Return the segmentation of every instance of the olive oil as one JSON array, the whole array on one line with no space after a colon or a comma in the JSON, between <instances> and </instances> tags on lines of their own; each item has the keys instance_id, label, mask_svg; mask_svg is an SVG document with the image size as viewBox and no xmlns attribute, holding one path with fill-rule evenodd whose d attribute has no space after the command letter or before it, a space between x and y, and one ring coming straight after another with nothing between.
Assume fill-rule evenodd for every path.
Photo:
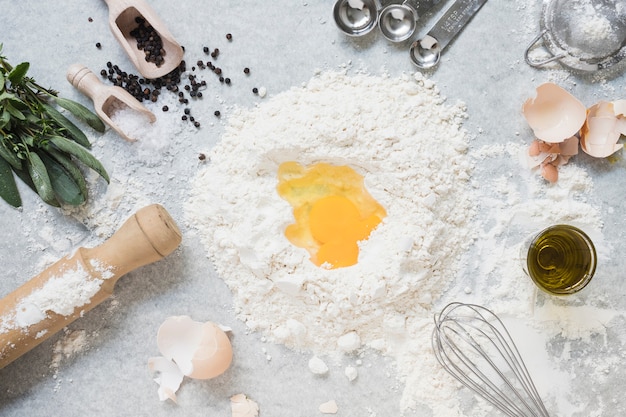
<instances>
[{"instance_id":1,"label":"olive oil","mask_svg":"<svg viewBox=\"0 0 626 417\"><path fill-rule=\"evenodd\" d=\"M556 225L548 228L536 235L529 245L526 262L528 274L540 288L550 293L558 295L571 294L580 290L586 286L593 276L596 266L596 253L592 242L586 234L578 228L567 225Z\"/></svg>"}]
</instances>

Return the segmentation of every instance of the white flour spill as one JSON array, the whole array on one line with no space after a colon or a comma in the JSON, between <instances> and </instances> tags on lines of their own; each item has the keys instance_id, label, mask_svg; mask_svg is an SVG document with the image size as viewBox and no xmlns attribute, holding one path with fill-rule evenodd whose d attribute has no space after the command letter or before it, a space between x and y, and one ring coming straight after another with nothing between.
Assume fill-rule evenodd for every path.
<instances>
[{"instance_id":1,"label":"white flour spill","mask_svg":"<svg viewBox=\"0 0 626 417\"><path fill-rule=\"evenodd\" d=\"M209 156L211 162L194 180L192 195L185 207L188 222L196 227L219 273L233 291L238 316L252 329L264 332L270 339L296 349L330 355L354 352L365 346L396 358L401 372L409 372L417 358L421 362L414 380L440 374L423 333L430 332L431 307L455 277L460 256L472 242L474 234L470 221L474 214L467 143L461 122L465 115L463 106L446 104L431 81L419 75L395 79L362 75L349 77L339 71L320 74L303 88L293 88L250 111L241 109L230 118L226 134ZM327 271L310 263L307 252L292 245L282 234L286 225L292 222L291 206L276 193L278 164L290 160L306 164L322 161L350 165L363 175L368 192L387 209L388 216L362 246L358 265ZM418 392L408 374L407 406L412 405Z\"/></svg>"},{"instance_id":2,"label":"white flour spill","mask_svg":"<svg viewBox=\"0 0 626 417\"><path fill-rule=\"evenodd\" d=\"M464 106L447 104L430 81L421 76L392 78L329 72L320 74L304 86L278 95L251 110L235 110L220 143L208 155L209 164L195 177L191 196L185 205L186 221L195 228L217 270L233 293L237 314L251 329L261 331L269 340L316 355L352 354L369 348L393 358L404 389L400 408L406 410L428 406L435 417L472 415L491 412L483 403L462 403L458 385L438 366L430 348L433 309L457 298L486 304L499 314L512 318L510 324L531 334L543 333L534 342L520 341L521 349L536 353L530 362L546 369L561 383L559 391L542 380L538 384L548 401L563 408L578 401L565 395L572 373L553 364L544 349L551 337L572 337L573 344L605 333L603 322L590 322L582 328L565 306L548 299L535 310L537 292L520 267L520 243L524 235L560 221L575 224L589 232L603 254L600 213L583 198L592 191L592 183L584 170L573 165L565 168L558 186L548 187L536 177L490 176L480 184L471 180L473 164L489 158L515 160L523 145L509 143L468 152L467 137L460 124L465 115ZM288 159L307 164L323 161L351 166L364 176L367 189L387 210L388 216L362 246L358 265L327 271L312 265L305 250L292 246L282 233L292 219L291 206L276 194L277 166ZM606 322L616 315L604 310ZM453 281L464 289L449 287Z\"/></svg>"}]
</instances>

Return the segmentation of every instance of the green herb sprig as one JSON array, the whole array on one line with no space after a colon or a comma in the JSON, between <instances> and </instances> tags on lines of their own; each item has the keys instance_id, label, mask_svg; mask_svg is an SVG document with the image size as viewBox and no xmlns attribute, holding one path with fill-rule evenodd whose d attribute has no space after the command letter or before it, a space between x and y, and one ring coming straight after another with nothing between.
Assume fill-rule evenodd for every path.
<instances>
[{"instance_id":1,"label":"green herb sprig","mask_svg":"<svg viewBox=\"0 0 626 417\"><path fill-rule=\"evenodd\" d=\"M103 166L89 151L91 144L82 130L55 108L54 104L65 109L78 119L86 123L97 131L104 132L105 126L97 115L79 103L58 96L58 92L41 86L32 78L26 75L30 64L23 62L13 68L4 56L0 56L0 197L13 206L20 207L22 203L15 179L15 175L39 195L44 202L53 206L69 205L78 206L87 200L87 183L80 165L93 169L108 183L109 177Z\"/></svg>"}]
</instances>

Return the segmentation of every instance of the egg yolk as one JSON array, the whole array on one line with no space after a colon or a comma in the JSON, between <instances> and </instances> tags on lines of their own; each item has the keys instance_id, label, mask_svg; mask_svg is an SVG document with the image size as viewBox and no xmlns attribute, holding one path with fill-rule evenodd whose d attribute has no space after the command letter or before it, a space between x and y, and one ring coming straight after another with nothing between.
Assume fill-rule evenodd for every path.
<instances>
[{"instance_id":1,"label":"egg yolk","mask_svg":"<svg viewBox=\"0 0 626 417\"><path fill-rule=\"evenodd\" d=\"M277 188L279 195L292 205L295 222L286 227L285 236L295 245L306 249L310 252L311 261L318 266L327 266L331 268L339 268L357 264L359 253L358 242L369 238L370 234L386 215L385 209L369 195L363 184L363 177L347 166L336 166L321 162L307 168L296 162L286 162L280 165L278 172L279 182Z\"/></svg>"}]
</instances>

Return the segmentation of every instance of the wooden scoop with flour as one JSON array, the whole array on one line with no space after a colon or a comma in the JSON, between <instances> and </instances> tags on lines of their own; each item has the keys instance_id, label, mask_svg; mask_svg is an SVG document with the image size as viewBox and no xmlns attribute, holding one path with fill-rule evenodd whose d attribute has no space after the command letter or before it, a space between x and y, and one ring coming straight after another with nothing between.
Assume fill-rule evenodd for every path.
<instances>
[{"instance_id":1,"label":"wooden scoop with flour","mask_svg":"<svg viewBox=\"0 0 626 417\"><path fill-rule=\"evenodd\" d=\"M139 210L125 222L117 232L101 245L93 248L79 248L72 254L61 259L8 295L0 300L0 369L41 343L110 296L118 279L123 275L139 267L158 261L175 250L182 240L181 232L167 211L161 205L153 204Z\"/></svg>"}]
</instances>

